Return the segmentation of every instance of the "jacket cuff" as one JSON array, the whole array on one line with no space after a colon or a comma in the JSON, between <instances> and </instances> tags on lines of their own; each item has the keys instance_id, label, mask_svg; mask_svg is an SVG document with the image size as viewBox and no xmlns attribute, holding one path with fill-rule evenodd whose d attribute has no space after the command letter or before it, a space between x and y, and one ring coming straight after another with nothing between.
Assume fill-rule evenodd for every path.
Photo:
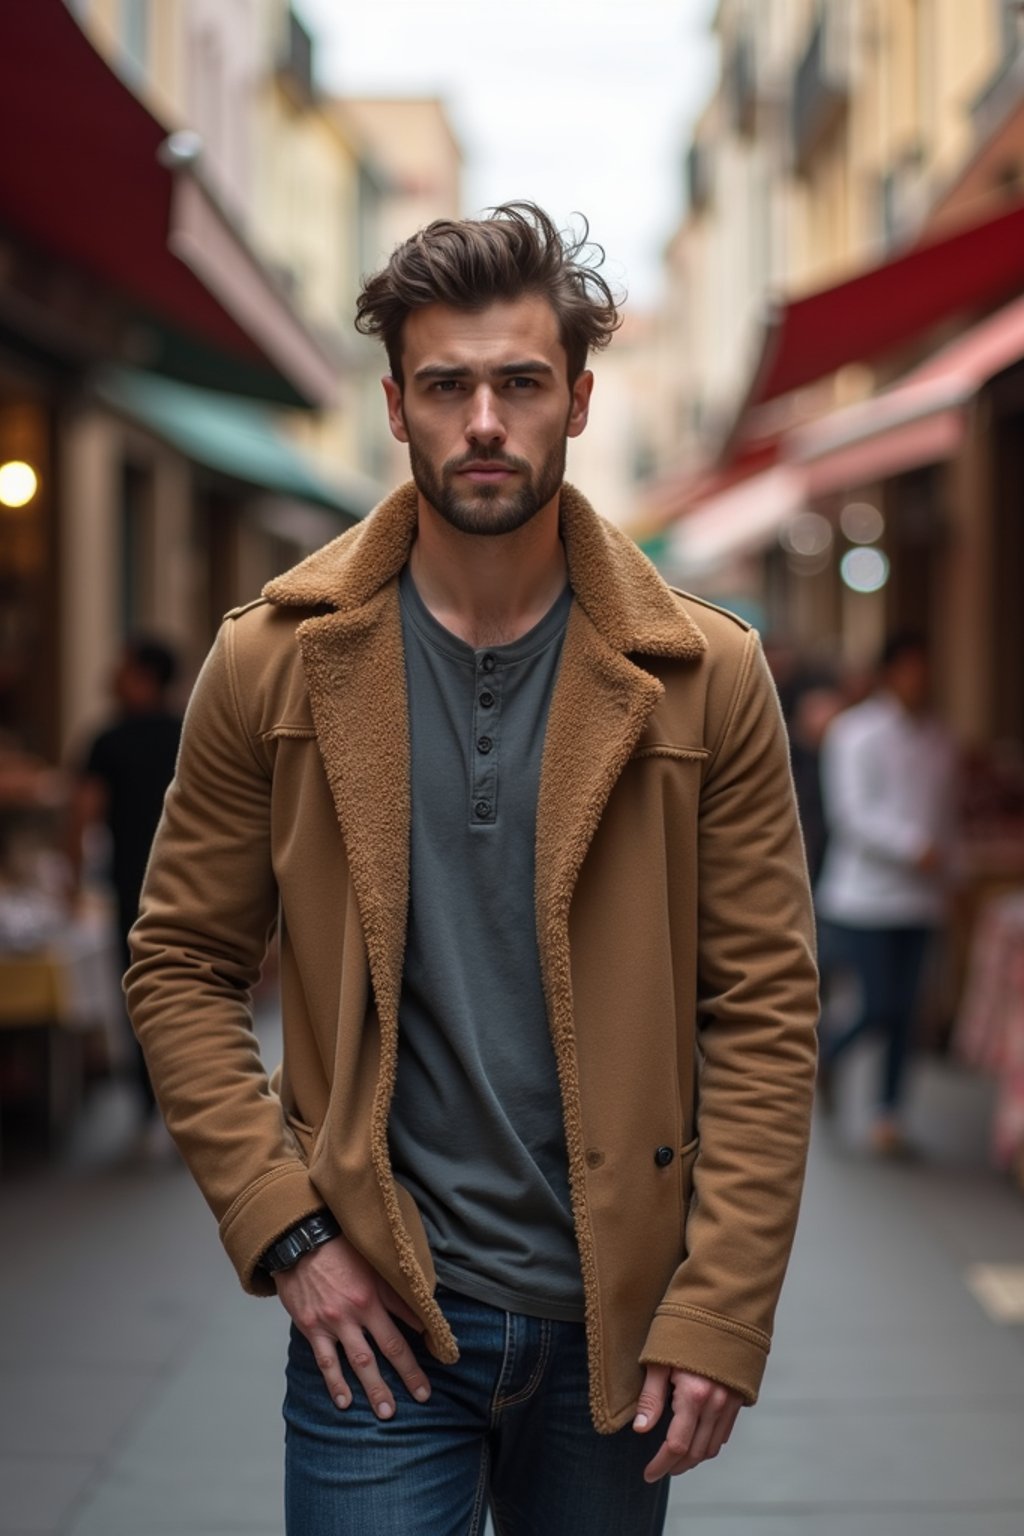
<instances>
[{"instance_id":1,"label":"jacket cuff","mask_svg":"<svg viewBox=\"0 0 1024 1536\"><path fill-rule=\"evenodd\" d=\"M662 1364L706 1377L739 1393L749 1406L756 1402L767 1359L768 1342L760 1331L733 1323L727 1318L718 1319L673 1307L658 1309L652 1322L640 1358L641 1365Z\"/></svg>"},{"instance_id":2,"label":"jacket cuff","mask_svg":"<svg viewBox=\"0 0 1024 1536\"><path fill-rule=\"evenodd\" d=\"M219 1225L220 1237L246 1291L254 1295L267 1296L277 1293L272 1277L260 1267L259 1261L266 1249L292 1227L326 1205L323 1198L312 1183L304 1166L299 1163L271 1170L240 1196L224 1216Z\"/></svg>"}]
</instances>

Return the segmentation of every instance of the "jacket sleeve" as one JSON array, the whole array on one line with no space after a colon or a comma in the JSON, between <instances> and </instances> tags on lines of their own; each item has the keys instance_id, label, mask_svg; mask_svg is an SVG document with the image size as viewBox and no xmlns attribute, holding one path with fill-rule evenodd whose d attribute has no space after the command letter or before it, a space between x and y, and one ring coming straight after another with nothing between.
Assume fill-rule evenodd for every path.
<instances>
[{"instance_id":1,"label":"jacket sleeve","mask_svg":"<svg viewBox=\"0 0 1024 1536\"><path fill-rule=\"evenodd\" d=\"M818 1001L812 911L784 729L776 693L755 633L750 632L729 710L702 789L698 853L698 1151L687 1225L687 1251L653 1319L640 1360L677 1366L719 1381L756 1400L770 1344L774 1314L793 1240L804 1173L814 1081Z\"/></svg>"},{"instance_id":2,"label":"jacket sleeve","mask_svg":"<svg viewBox=\"0 0 1024 1536\"><path fill-rule=\"evenodd\" d=\"M186 715L177 767L151 854L138 919L130 937L132 963L125 980L128 1007L169 1130L219 1223L221 1237L245 1287L255 1293L273 1293L273 1283L257 1266L260 1255L282 1232L324 1203L311 1183L264 1070L253 1030L251 997L276 919L277 896L270 849L271 766L244 722L234 656L236 623L227 620L198 678Z\"/></svg>"}]
</instances>

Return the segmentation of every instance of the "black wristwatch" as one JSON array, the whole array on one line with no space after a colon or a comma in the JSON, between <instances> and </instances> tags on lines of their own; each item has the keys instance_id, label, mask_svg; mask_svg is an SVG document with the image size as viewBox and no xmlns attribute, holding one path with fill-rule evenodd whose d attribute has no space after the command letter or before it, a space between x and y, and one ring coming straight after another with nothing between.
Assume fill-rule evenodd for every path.
<instances>
[{"instance_id":1,"label":"black wristwatch","mask_svg":"<svg viewBox=\"0 0 1024 1536\"><path fill-rule=\"evenodd\" d=\"M284 1235L268 1247L260 1259L260 1267L272 1274L289 1269L303 1256L325 1243L340 1235L341 1228L329 1211L322 1209L307 1217L287 1231Z\"/></svg>"}]
</instances>

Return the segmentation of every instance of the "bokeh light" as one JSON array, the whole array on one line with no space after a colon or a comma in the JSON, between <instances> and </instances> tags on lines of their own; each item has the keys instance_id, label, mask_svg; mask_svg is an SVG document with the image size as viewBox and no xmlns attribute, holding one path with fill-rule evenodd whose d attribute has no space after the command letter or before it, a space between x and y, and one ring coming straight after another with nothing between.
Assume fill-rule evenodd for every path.
<instances>
[{"instance_id":1,"label":"bokeh light","mask_svg":"<svg viewBox=\"0 0 1024 1536\"><path fill-rule=\"evenodd\" d=\"M863 545L872 544L882 537L884 530L884 519L879 509L869 502L860 501L847 504L840 513L840 526L845 537L852 543Z\"/></svg>"},{"instance_id":2,"label":"bokeh light","mask_svg":"<svg viewBox=\"0 0 1024 1536\"><path fill-rule=\"evenodd\" d=\"M793 554L809 558L817 558L828 552L833 542L833 532L830 524L823 516L814 512L805 512L794 518L784 531L783 540L785 547Z\"/></svg>"},{"instance_id":3,"label":"bokeh light","mask_svg":"<svg viewBox=\"0 0 1024 1536\"><path fill-rule=\"evenodd\" d=\"M21 460L11 460L0 465L0 504L10 508L17 509L27 505L34 497L38 489L38 475L31 465Z\"/></svg>"},{"instance_id":4,"label":"bokeh light","mask_svg":"<svg viewBox=\"0 0 1024 1536\"><path fill-rule=\"evenodd\" d=\"M887 556L876 548L861 546L846 552L840 563L840 574L845 585L854 592L869 594L880 590L889 579L890 563Z\"/></svg>"}]
</instances>

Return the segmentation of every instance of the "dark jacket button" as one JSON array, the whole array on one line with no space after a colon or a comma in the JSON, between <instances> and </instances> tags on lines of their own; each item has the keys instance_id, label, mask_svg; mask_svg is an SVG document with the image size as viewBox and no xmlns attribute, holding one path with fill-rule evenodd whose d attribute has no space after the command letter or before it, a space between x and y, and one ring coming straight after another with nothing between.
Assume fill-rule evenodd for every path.
<instances>
[{"instance_id":1,"label":"dark jacket button","mask_svg":"<svg viewBox=\"0 0 1024 1536\"><path fill-rule=\"evenodd\" d=\"M654 1153L654 1159L657 1166L662 1167L667 1167L674 1159L674 1150L669 1146L659 1146Z\"/></svg>"}]
</instances>

